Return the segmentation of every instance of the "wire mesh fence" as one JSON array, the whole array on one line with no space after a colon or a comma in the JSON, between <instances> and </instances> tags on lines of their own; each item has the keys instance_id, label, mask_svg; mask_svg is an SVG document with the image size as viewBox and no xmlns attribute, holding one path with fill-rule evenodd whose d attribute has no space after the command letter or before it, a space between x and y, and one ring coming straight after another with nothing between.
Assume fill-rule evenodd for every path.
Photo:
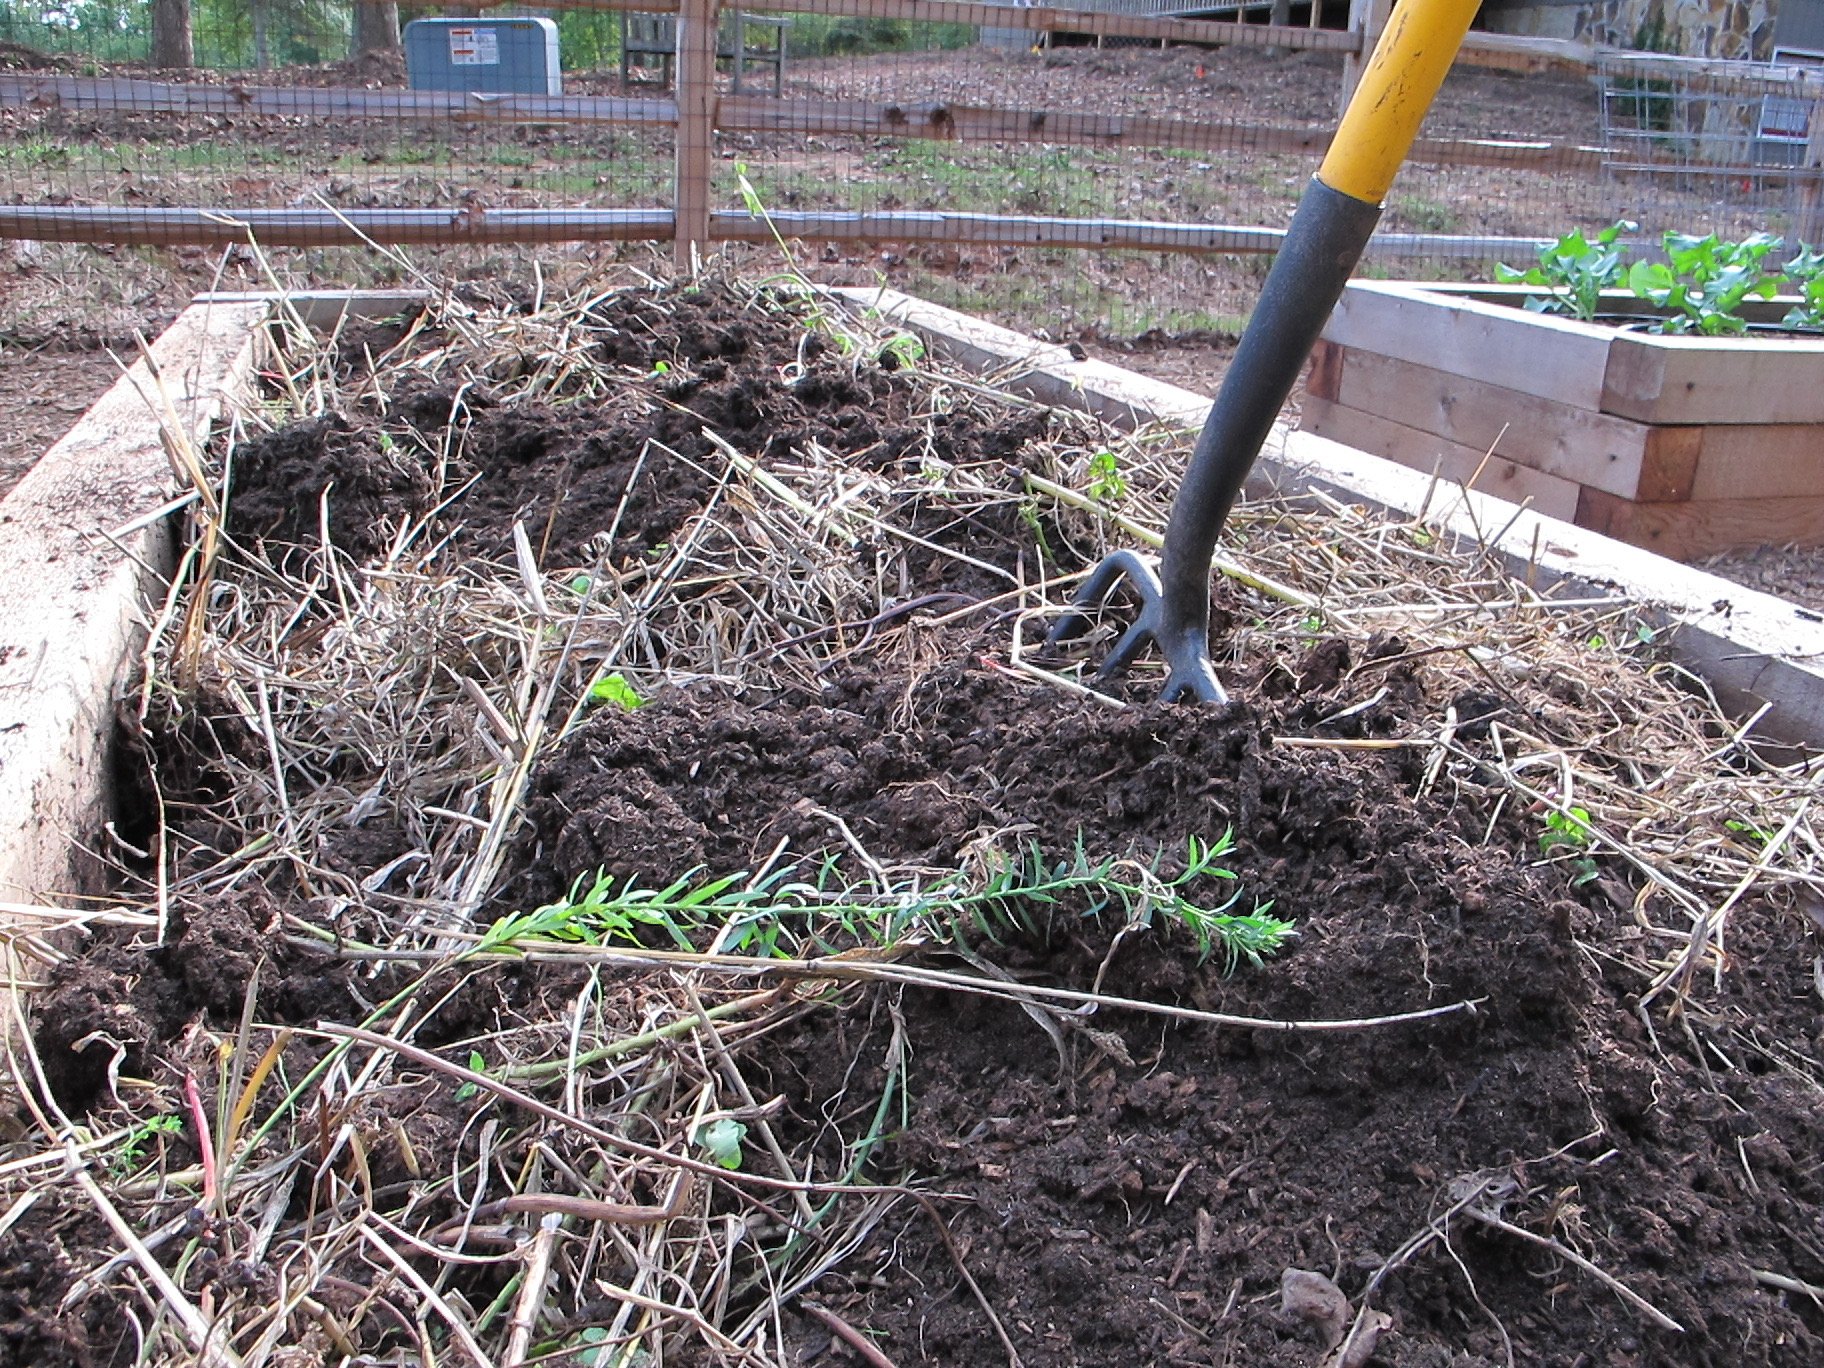
<instances>
[{"instance_id":1,"label":"wire mesh fence","mask_svg":"<svg viewBox=\"0 0 1824 1368\"><path fill-rule=\"evenodd\" d=\"M275 240L610 240L701 233L707 240L805 238L800 258L848 280L880 274L960 299L1022 295L1093 317L1145 293L1148 318L1214 326L1244 308L1251 268L1227 267L1213 292L1210 257L1271 251L1331 133L1348 65L1364 40L1340 5L1153 4L1150 0L1081 0L1078 11L909 0L753 0L740 10L707 0L571 0L571 8L489 8L481 20L328 0L0 0L0 234L161 241L230 236L246 223ZM1606 62L1593 71L1455 70L1391 196L1366 269L1375 274L1475 274L1571 227L1635 217L1645 233L1804 227L1806 142L1765 137L1768 92L1749 85L1730 108L1679 75ZM475 89L477 72L508 64L476 35L508 19L548 24L552 69L515 88ZM1816 109L1802 84L1771 116L1789 129ZM678 38L693 24L713 26L693 70ZM189 15L175 46L161 14L175 7ZM1126 251L1051 254L1073 246Z\"/></svg>"},{"instance_id":2,"label":"wire mesh fence","mask_svg":"<svg viewBox=\"0 0 1824 1368\"><path fill-rule=\"evenodd\" d=\"M1683 61L1650 55L1606 53L1598 65L1606 175L1616 216L1639 222L1644 236L1656 238L1667 231L1711 231L1734 239L1761 231L1815 244L1824 238L1824 220L1819 211L1820 166L1824 161L1824 64Z\"/></svg>"}]
</instances>

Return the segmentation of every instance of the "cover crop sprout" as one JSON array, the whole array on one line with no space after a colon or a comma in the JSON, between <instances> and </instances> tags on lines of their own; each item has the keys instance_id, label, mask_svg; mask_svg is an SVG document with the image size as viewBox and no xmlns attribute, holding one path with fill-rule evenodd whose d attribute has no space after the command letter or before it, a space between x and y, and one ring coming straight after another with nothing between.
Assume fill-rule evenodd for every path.
<instances>
[{"instance_id":1,"label":"cover crop sprout","mask_svg":"<svg viewBox=\"0 0 1824 1368\"><path fill-rule=\"evenodd\" d=\"M1232 911L1241 898L1239 890L1215 907L1193 900L1190 887L1201 878L1232 882L1236 875L1221 863L1233 848L1232 832L1213 841L1190 838L1182 871L1164 874L1162 857L1091 860L1080 839L1066 858L1052 861L1035 842L1012 855L991 853L985 874L952 873L932 883L880 874L852 880L835 857L827 857L809 880L783 873L754 881L740 873L711 878L697 870L657 890L621 882L602 872L579 878L564 901L503 918L485 932L474 953L521 950L541 940L593 944L643 941L655 935L681 950L698 950L700 941L719 952L766 958L794 958L859 945L883 947L915 942L954 943L970 931L994 941L1013 929L1035 935L1068 898L1081 902L1083 917L1099 917L1112 907L1129 926L1175 925L1192 935L1202 958L1219 955L1228 971L1244 960L1255 965L1282 948L1294 930L1264 904L1244 913Z\"/></svg>"}]
</instances>

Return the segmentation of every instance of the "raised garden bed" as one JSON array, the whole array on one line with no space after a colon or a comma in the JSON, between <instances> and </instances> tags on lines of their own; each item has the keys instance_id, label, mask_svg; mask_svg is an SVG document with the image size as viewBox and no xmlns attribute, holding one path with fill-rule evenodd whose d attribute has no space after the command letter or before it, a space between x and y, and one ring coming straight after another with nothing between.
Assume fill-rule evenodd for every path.
<instances>
[{"instance_id":1,"label":"raised garden bed","mask_svg":"<svg viewBox=\"0 0 1824 1368\"><path fill-rule=\"evenodd\" d=\"M1478 488L1683 561L1749 545L1824 544L1824 339L1758 335L1736 338L1669 336L1523 311L1527 286L1466 287L1355 281L1348 288L1316 352L1301 423L1308 430L1450 480L1475 480ZM1751 300L1748 313L1774 321L1784 306ZM1612 304L1622 314L1644 306L1618 294Z\"/></svg>"},{"instance_id":2,"label":"raised garden bed","mask_svg":"<svg viewBox=\"0 0 1824 1368\"><path fill-rule=\"evenodd\" d=\"M1087 696L1077 661L1035 655L1044 620L1083 563L1159 526L1183 437L1060 412L1011 391L1092 389L1103 411L1195 401L879 297L855 312L710 282L568 299L537 313L443 301L423 316L288 346L234 409L231 479L201 465L186 566L122 716L167 820L121 823L111 857L119 910L41 974L20 1082L32 1104L0 1164L0 1354L22 1361L273 1361L278 1348L324 1361L798 1363L1320 1363L1355 1322L1381 1362L1815 1362L1821 1345L1818 1148L1812 771L1744 739L1665 654L1716 630L1612 592L1552 587L1553 563L1608 564L1594 540L1538 523L1531 584L1498 569L1515 510L1470 497L1389 515L1324 494L1365 476L1317 439L1286 439L1266 473L1306 470L1301 493L1244 507L1217 610L1236 707L1211 711ZM1296 938L1230 965L1211 907L1271 904ZM921 355L894 320L918 315L931 339L1006 365L994 387ZM1806 725L1800 666L1768 659L1789 728ZM1232 833L1221 867L1184 880L1189 843ZM601 870L656 896L565 900Z\"/></svg>"}]
</instances>

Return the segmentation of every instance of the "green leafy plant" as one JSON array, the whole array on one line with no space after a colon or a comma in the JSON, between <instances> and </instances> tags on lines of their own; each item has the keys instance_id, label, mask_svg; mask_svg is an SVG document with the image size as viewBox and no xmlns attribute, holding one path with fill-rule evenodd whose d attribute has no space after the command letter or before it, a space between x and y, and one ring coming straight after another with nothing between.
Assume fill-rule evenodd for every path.
<instances>
[{"instance_id":1,"label":"green leafy plant","mask_svg":"<svg viewBox=\"0 0 1824 1368\"><path fill-rule=\"evenodd\" d=\"M1770 299L1778 294L1785 277L1765 271L1764 260L1783 245L1779 236L1758 232L1736 243L1724 242L1714 234L1700 237L1668 232L1663 240L1667 263L1636 261L1628 273L1629 286L1637 296L1669 312L1653 329L1663 333L1696 333L1709 336L1740 335L1748 327L1739 310L1749 298Z\"/></svg>"},{"instance_id":2,"label":"green leafy plant","mask_svg":"<svg viewBox=\"0 0 1824 1368\"><path fill-rule=\"evenodd\" d=\"M1086 491L1090 498L1104 503L1117 501L1126 495L1128 484L1121 472L1120 459L1111 449L1101 449L1092 455L1088 464L1088 480Z\"/></svg>"},{"instance_id":3,"label":"green leafy plant","mask_svg":"<svg viewBox=\"0 0 1824 1368\"><path fill-rule=\"evenodd\" d=\"M133 1127L122 1141L112 1157L111 1167L117 1175L126 1176L137 1170L143 1164L145 1147L156 1137L175 1136L182 1132L183 1122L180 1115L173 1113L152 1118Z\"/></svg>"},{"instance_id":4,"label":"green leafy plant","mask_svg":"<svg viewBox=\"0 0 1824 1368\"><path fill-rule=\"evenodd\" d=\"M1549 856L1563 855L1568 857L1573 874L1572 883L1578 887L1598 878L1599 870L1592 855L1595 837L1590 815L1586 809L1574 805L1565 809L1548 811L1544 819L1545 829L1538 838L1541 854Z\"/></svg>"},{"instance_id":5,"label":"green leafy plant","mask_svg":"<svg viewBox=\"0 0 1824 1368\"><path fill-rule=\"evenodd\" d=\"M1639 225L1627 220L1620 220L1596 233L1593 241L1575 228L1539 252L1538 265L1522 271L1504 264L1496 264L1495 272L1498 282L1541 287L1550 293L1527 296L1524 308L1534 312L1564 314L1586 321L1594 319L1600 306L1602 291L1619 286L1623 273L1623 235L1634 232Z\"/></svg>"},{"instance_id":6,"label":"green leafy plant","mask_svg":"<svg viewBox=\"0 0 1824 1368\"><path fill-rule=\"evenodd\" d=\"M1047 560L1056 559L1050 546L1044 520L1035 500L1025 499L1017 507L1017 515L1030 532L1041 556Z\"/></svg>"},{"instance_id":7,"label":"green leafy plant","mask_svg":"<svg viewBox=\"0 0 1824 1368\"><path fill-rule=\"evenodd\" d=\"M467 1082L459 1086L455 1094L455 1100L459 1102L466 1101L477 1094L480 1090L479 1084ZM473 1072L481 1073L486 1071L486 1058L479 1051L471 1050L466 1066Z\"/></svg>"},{"instance_id":8,"label":"green leafy plant","mask_svg":"<svg viewBox=\"0 0 1824 1368\"><path fill-rule=\"evenodd\" d=\"M648 700L643 696L618 671L600 677L590 687L587 694L588 701L595 704L611 703L629 711L645 706Z\"/></svg>"},{"instance_id":9,"label":"green leafy plant","mask_svg":"<svg viewBox=\"0 0 1824 1368\"><path fill-rule=\"evenodd\" d=\"M1808 331L1824 331L1824 250L1815 250L1802 245L1797 255L1786 263L1785 271L1799 297L1799 303L1789 310L1781 324L1790 329Z\"/></svg>"},{"instance_id":10,"label":"green leafy plant","mask_svg":"<svg viewBox=\"0 0 1824 1368\"><path fill-rule=\"evenodd\" d=\"M580 1368L606 1368L612 1361L611 1356L615 1347L608 1330L598 1325L582 1329L577 1338L576 1360Z\"/></svg>"},{"instance_id":11,"label":"green leafy plant","mask_svg":"<svg viewBox=\"0 0 1824 1368\"><path fill-rule=\"evenodd\" d=\"M1723 821L1726 829L1739 835L1750 837L1759 845L1765 847L1772 838L1771 833L1749 820L1731 818Z\"/></svg>"},{"instance_id":12,"label":"green leafy plant","mask_svg":"<svg viewBox=\"0 0 1824 1368\"><path fill-rule=\"evenodd\" d=\"M1223 863L1234 847L1230 832L1213 841L1190 839L1181 870L1165 874L1162 857L1092 860L1079 840L1065 859L1049 860L1037 844L990 857L984 873L957 871L932 883L880 875L851 880L835 858L826 859L810 878L687 875L656 891L617 882L604 872L576 882L565 901L498 920L479 940L474 953L525 950L541 941L575 943L647 942L654 936L686 951L704 941L727 953L779 959L831 952L858 945L889 946L916 940L948 944L975 933L994 941L1014 929L1040 935L1042 921L1070 902L1087 918L1116 910L1128 925L1172 924L1191 935L1202 957L1220 956L1230 969L1243 959L1255 965L1281 948L1294 931L1265 904L1247 912L1234 911L1239 891L1213 907L1191 895L1201 882L1231 883L1236 877Z\"/></svg>"},{"instance_id":13,"label":"green leafy plant","mask_svg":"<svg viewBox=\"0 0 1824 1368\"><path fill-rule=\"evenodd\" d=\"M742 1163L742 1144L747 1133L746 1125L727 1116L706 1123L695 1131L693 1141L706 1152L714 1163L727 1170L738 1170Z\"/></svg>"},{"instance_id":14,"label":"green leafy plant","mask_svg":"<svg viewBox=\"0 0 1824 1368\"><path fill-rule=\"evenodd\" d=\"M879 354L879 360L887 369L912 369L926 356L926 348L922 340L909 332L899 332L883 345Z\"/></svg>"}]
</instances>

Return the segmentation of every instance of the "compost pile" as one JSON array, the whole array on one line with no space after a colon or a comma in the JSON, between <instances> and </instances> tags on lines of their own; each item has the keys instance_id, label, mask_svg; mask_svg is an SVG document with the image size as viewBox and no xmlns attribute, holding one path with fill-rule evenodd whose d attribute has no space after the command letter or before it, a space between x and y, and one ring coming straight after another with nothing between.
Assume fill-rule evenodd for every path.
<instances>
[{"instance_id":1,"label":"compost pile","mask_svg":"<svg viewBox=\"0 0 1824 1368\"><path fill-rule=\"evenodd\" d=\"M45 962L0 1181L0 1362L767 1364L1814 1364L1824 1349L1820 903L1814 771L1744 741L1627 602L1542 594L1502 576L1482 546L1320 499L1243 507L1215 588L1219 663L1237 698L1225 707L1160 707L1145 669L1110 693L1090 673L1108 631L1071 654L1046 653L1043 629L1102 550L1156 537L1185 443L1173 432L1120 433L947 368L866 304L709 277L541 301L447 295L420 319L297 335L218 460L194 453L193 540L125 725L143 823L116 830L122 905L71 916L85 943Z\"/></svg>"}]
</instances>

